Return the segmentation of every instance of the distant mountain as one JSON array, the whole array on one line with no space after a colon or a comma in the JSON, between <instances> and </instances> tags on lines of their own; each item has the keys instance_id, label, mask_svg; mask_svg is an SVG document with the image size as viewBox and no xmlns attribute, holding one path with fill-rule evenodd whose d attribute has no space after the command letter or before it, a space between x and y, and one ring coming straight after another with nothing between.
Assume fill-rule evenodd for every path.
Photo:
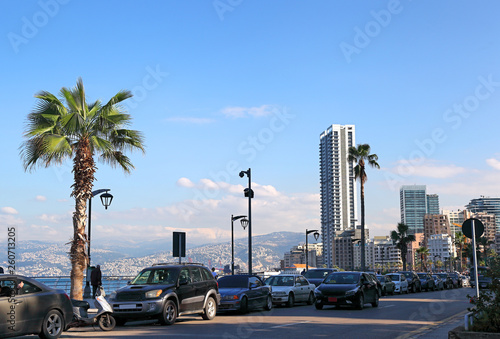
<instances>
[{"instance_id":1,"label":"distant mountain","mask_svg":"<svg viewBox=\"0 0 500 339\"><path fill-rule=\"evenodd\" d=\"M93 241L91 249L91 265L100 264L105 275L134 275L144 267L159 262L177 262L178 258L172 258L171 244L161 240L154 240L136 243L130 242L101 243ZM17 246L16 253L16 263L17 273L32 276L42 276L69 275L71 268L68 256L69 245L64 243L52 243L37 241L20 241ZM252 259L254 271L268 270L279 266L279 262L292 247L304 242L305 234L293 232L276 232L267 235L253 236L252 241L253 254ZM208 266L220 268L231 263L231 242L226 242L187 248L186 255L182 260L202 263ZM242 238L235 240L235 265L240 265L242 270L247 270L248 252L248 239ZM0 246L1 253L7 253L6 244ZM0 265L4 268L8 267L5 259Z\"/></svg>"}]
</instances>

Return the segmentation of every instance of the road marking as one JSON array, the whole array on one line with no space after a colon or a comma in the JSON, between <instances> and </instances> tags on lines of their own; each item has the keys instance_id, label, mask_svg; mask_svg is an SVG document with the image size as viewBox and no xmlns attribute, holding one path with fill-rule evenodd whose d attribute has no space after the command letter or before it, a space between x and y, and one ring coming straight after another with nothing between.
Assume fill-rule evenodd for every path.
<instances>
[{"instance_id":1,"label":"road marking","mask_svg":"<svg viewBox=\"0 0 500 339\"><path fill-rule=\"evenodd\" d=\"M392 307L396 306L392 304L393 305L386 305L378 308L380 309Z\"/></svg>"},{"instance_id":2,"label":"road marking","mask_svg":"<svg viewBox=\"0 0 500 339\"><path fill-rule=\"evenodd\" d=\"M278 328L283 327L296 325L301 324L308 323L311 321L302 321L304 322L288 323L290 324L279 325L271 327L272 328Z\"/></svg>"},{"instance_id":3,"label":"road marking","mask_svg":"<svg viewBox=\"0 0 500 339\"><path fill-rule=\"evenodd\" d=\"M405 334L399 336L395 339L406 339L412 337L417 336L431 329L438 328L442 325L449 322L463 318L463 316L469 311L465 310L440 321L437 321L436 323L428 325L429 326L424 326L421 328Z\"/></svg>"}]
</instances>

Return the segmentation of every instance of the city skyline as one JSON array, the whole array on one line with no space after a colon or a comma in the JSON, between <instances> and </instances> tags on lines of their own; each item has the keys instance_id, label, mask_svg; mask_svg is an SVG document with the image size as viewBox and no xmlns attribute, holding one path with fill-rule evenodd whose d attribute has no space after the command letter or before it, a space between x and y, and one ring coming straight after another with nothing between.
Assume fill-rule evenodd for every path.
<instances>
[{"instance_id":1,"label":"city skyline","mask_svg":"<svg viewBox=\"0 0 500 339\"><path fill-rule=\"evenodd\" d=\"M480 2L382 1L354 3L279 1L270 3L262 1L232 3L223 9L211 3L192 3L182 1L137 3L43 0L36 2L3 1L0 5L1 27L2 74L0 104L3 119L0 212L0 225L17 227L18 240L47 240L68 241L73 233L72 216L75 201L70 197L73 180L70 161L59 166L24 172L19 152L27 116L37 103L33 96L42 90L57 94L62 87L73 87L81 76L89 99L106 101L121 89L130 89L135 96L124 103L133 120L130 128L144 132L147 154L129 154L135 167L130 176L99 162L94 189L109 189L114 198L107 211L95 200L92 207L92 238L107 241L161 239L171 242L172 231L186 231L189 244L214 243L231 239L230 215L247 214L247 201L242 193L248 182L237 174L251 167L255 197L252 202L252 231L255 236L282 230L303 232L307 229L321 229L318 136L330 124L356 125L356 144L368 143L382 169L367 168L366 197L366 226L372 236L385 236L400 223L399 188L403 185L422 184L439 197L440 209L459 210L480 196L500 197L500 152L496 149L500 101L500 44L494 34L500 27L496 17L500 4L493 1ZM235 237L242 238L247 232L235 226ZM0 232L0 241L6 241L7 234Z\"/></svg>"}]
</instances>

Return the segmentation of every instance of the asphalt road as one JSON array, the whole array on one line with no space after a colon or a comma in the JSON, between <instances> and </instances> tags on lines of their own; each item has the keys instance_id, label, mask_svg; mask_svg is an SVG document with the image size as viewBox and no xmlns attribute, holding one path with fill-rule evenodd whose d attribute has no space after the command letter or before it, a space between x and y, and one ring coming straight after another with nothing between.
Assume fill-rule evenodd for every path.
<instances>
[{"instance_id":1,"label":"asphalt road","mask_svg":"<svg viewBox=\"0 0 500 339\"><path fill-rule=\"evenodd\" d=\"M430 333L434 328L463 314L470 305L466 296L475 292L470 287L458 289L381 297L379 308L374 308L368 303L362 311L344 307L340 308L326 307L322 310L316 310L314 306L299 304L292 308L276 307L269 311L255 311L245 315L233 314L218 314L213 321L205 321L197 316L186 316L179 318L174 326L161 326L150 321L128 323L123 327L116 327L114 331L104 332L97 327L71 329L60 338L162 338L166 336L216 338L311 338L394 338L425 337L424 333Z\"/></svg>"}]
</instances>

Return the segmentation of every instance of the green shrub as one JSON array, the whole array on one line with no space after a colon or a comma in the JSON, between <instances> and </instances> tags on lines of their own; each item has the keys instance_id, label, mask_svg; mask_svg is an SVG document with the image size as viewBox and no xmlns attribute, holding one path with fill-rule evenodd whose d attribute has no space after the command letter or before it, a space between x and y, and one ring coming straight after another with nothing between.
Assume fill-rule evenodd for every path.
<instances>
[{"instance_id":1,"label":"green shrub","mask_svg":"<svg viewBox=\"0 0 500 339\"><path fill-rule=\"evenodd\" d=\"M473 322L472 331L481 332L489 332L500 333L500 258L497 256L490 261L490 271L486 274L492 278L492 283L489 290L481 290L479 298L468 296L473 301L474 307L468 308L469 311L473 313Z\"/></svg>"}]
</instances>

